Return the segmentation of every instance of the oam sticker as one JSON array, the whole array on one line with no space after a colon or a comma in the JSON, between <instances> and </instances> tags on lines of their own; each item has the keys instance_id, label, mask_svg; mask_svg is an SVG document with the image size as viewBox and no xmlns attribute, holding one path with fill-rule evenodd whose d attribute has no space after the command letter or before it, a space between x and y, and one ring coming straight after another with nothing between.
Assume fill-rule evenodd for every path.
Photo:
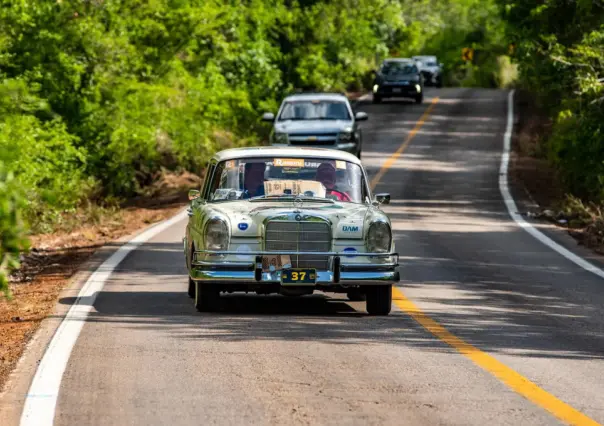
<instances>
[{"instance_id":1,"label":"oam sticker","mask_svg":"<svg viewBox=\"0 0 604 426\"><path fill-rule=\"evenodd\" d=\"M346 169L346 162L341 160L336 160L336 168L339 169Z\"/></svg>"},{"instance_id":2,"label":"oam sticker","mask_svg":"<svg viewBox=\"0 0 604 426\"><path fill-rule=\"evenodd\" d=\"M288 159L276 158L274 161L274 165L277 167L304 167L305 165L304 159Z\"/></svg>"},{"instance_id":3,"label":"oam sticker","mask_svg":"<svg viewBox=\"0 0 604 426\"><path fill-rule=\"evenodd\" d=\"M244 231L248 229L249 224L244 222L238 224L238 228L242 231Z\"/></svg>"},{"instance_id":4,"label":"oam sticker","mask_svg":"<svg viewBox=\"0 0 604 426\"><path fill-rule=\"evenodd\" d=\"M342 231L347 232L353 233L355 232L359 232L360 229L359 226L353 225L343 225L342 227Z\"/></svg>"}]
</instances>

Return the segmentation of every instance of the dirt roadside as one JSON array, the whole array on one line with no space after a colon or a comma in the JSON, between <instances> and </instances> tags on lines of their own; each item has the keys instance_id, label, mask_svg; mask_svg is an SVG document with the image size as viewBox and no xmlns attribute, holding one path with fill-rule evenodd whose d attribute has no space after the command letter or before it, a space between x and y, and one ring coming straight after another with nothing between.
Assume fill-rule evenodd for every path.
<instances>
[{"instance_id":1,"label":"dirt roadside","mask_svg":"<svg viewBox=\"0 0 604 426\"><path fill-rule=\"evenodd\" d=\"M7 300L4 296L0 296L0 392L4 389L6 383L28 343L42 322L54 310L60 291L67 287L72 277L85 262L100 248L123 237L174 215L187 204L186 194L188 189L198 186L200 178L194 175L184 174L179 176L167 175L147 190L146 195L129 201L123 208L109 213L106 212L95 218L94 223L87 223L72 230L31 236L31 251L22 257L22 267L13 273L10 279L10 285L13 296L12 300Z\"/></svg>"}]
</instances>

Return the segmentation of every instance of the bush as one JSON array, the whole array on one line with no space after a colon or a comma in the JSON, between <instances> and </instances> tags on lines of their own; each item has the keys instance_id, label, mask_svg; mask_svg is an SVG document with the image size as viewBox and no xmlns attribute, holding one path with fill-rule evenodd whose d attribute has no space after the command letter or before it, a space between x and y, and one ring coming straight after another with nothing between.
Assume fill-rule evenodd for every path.
<instances>
[{"instance_id":1,"label":"bush","mask_svg":"<svg viewBox=\"0 0 604 426\"><path fill-rule=\"evenodd\" d=\"M509 28L508 35L511 40L516 40L517 48L514 58L519 65L520 83L535 95L540 105L554 120L551 137L546 143L545 150L551 162L557 167L568 191L586 200L600 202L604 201L604 149L601 144L604 139L604 12L604 6L597 2L587 1L570 2L563 0L528 0L520 2L508 0L499 0L505 7L505 16Z\"/></svg>"},{"instance_id":2,"label":"bush","mask_svg":"<svg viewBox=\"0 0 604 426\"><path fill-rule=\"evenodd\" d=\"M6 171L4 163L0 162L0 289L6 296L10 296L10 290L8 286L8 277L11 271L19 266L19 257L20 253L28 248L28 244L25 236L25 227L22 221L20 212L24 205L24 201L19 190L19 186L15 180L13 174Z\"/></svg>"},{"instance_id":3,"label":"bush","mask_svg":"<svg viewBox=\"0 0 604 426\"><path fill-rule=\"evenodd\" d=\"M74 208L87 193L93 182L83 176L83 165L85 161L85 151L74 146L75 138L67 132L65 126L59 120L42 123L31 115L9 115L0 120L0 158L9 172L14 175L15 180L27 198L25 210L28 221L36 232L48 230L51 225L60 219L60 213Z\"/></svg>"}]
</instances>

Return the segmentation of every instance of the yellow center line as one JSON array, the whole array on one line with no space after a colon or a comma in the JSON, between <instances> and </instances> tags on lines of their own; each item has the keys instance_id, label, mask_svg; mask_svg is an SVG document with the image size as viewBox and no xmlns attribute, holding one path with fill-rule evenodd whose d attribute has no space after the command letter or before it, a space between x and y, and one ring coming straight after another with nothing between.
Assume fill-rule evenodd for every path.
<instances>
[{"instance_id":1,"label":"yellow center line","mask_svg":"<svg viewBox=\"0 0 604 426\"><path fill-rule=\"evenodd\" d=\"M559 419L571 425L588 425L599 426L599 423L557 398L523 376L491 356L454 335L436 321L423 312L420 308L407 298L399 288L393 286L393 303L433 335L453 348L477 365L494 376L514 391L547 411ZM440 98L434 98L431 104L422 115L399 149L386 160L370 184L373 191L383 176L404 152L435 106Z\"/></svg>"},{"instance_id":2,"label":"yellow center line","mask_svg":"<svg viewBox=\"0 0 604 426\"><path fill-rule=\"evenodd\" d=\"M519 394L546 410L559 419L571 425L600 425L598 423L576 409L557 398L523 376L491 356L454 335L441 325L427 315L404 295L400 289L393 287L393 303L411 317L428 331L438 338L452 347L476 364L497 378L506 385Z\"/></svg>"},{"instance_id":3,"label":"yellow center line","mask_svg":"<svg viewBox=\"0 0 604 426\"><path fill-rule=\"evenodd\" d=\"M403 143L384 163L378 172L370 182L370 189L373 191L380 180L387 171L397 160L413 139L419 130L423 125L428 116L440 99L436 96L422 115Z\"/></svg>"}]
</instances>

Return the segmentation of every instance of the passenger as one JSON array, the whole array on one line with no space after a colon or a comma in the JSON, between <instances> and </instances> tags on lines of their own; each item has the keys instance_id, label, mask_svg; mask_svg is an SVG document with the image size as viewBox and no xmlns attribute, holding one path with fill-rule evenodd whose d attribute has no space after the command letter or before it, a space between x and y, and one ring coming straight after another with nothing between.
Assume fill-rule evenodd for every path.
<instances>
[{"instance_id":1,"label":"passenger","mask_svg":"<svg viewBox=\"0 0 604 426\"><path fill-rule=\"evenodd\" d=\"M330 195L335 196L338 201L350 202L351 201L350 197L346 194L339 191L335 189L336 179L336 168L332 164L328 163L322 163L317 169L316 177L316 181L321 182L325 186L326 190L326 195Z\"/></svg>"},{"instance_id":2,"label":"passenger","mask_svg":"<svg viewBox=\"0 0 604 426\"><path fill-rule=\"evenodd\" d=\"M264 184L265 162L259 163L245 163L244 186L244 192L242 198L250 198L265 195L264 188Z\"/></svg>"}]
</instances>

